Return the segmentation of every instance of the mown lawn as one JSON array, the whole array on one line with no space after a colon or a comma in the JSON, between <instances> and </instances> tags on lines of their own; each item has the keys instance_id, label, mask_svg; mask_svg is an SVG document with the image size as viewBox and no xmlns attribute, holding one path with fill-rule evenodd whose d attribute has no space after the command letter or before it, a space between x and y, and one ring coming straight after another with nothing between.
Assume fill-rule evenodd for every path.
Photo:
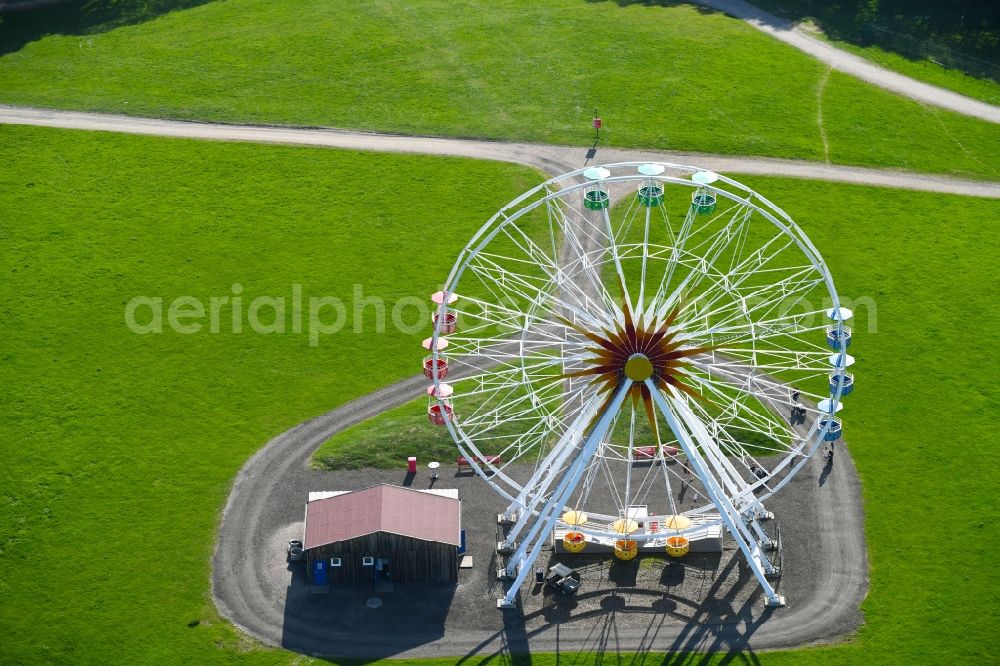
<instances>
[{"instance_id":1,"label":"mown lawn","mask_svg":"<svg viewBox=\"0 0 1000 666\"><path fill-rule=\"evenodd\" d=\"M415 371L422 333L355 334L351 328L311 346L306 332L264 335L250 332L132 334L124 324L124 305L135 296L226 296L238 281L246 303L260 295L288 296L292 283L302 284L305 297L335 295L350 305L353 283L392 302L434 291L464 241L496 208L538 180L534 172L510 166L467 161L131 137L0 127L0 152L8 165L0 177L0 334L4 340L0 362L0 453L0 662L291 662L296 655L254 648L218 619L209 598L209 561L217 518L236 470L266 440L289 426ZM998 535L995 495L998 468L991 444L997 392L990 369L997 366L997 252L992 236L998 201L812 182L756 178L749 182L799 220L828 260L844 297L875 300L878 332L866 332L871 310L859 306L856 334L858 388L845 411L845 432L864 482L872 587L864 606L867 624L852 642L836 647L742 656L736 663L987 663L996 659L992 620L1000 609L992 562ZM599 661L602 655L570 655L576 664ZM375 324L369 308L364 330Z\"/></svg>"},{"instance_id":2,"label":"mown lawn","mask_svg":"<svg viewBox=\"0 0 1000 666\"><path fill-rule=\"evenodd\" d=\"M0 126L0 266L0 457L0 663L202 663L208 661L288 661L289 654L244 651L235 631L218 620L209 596L209 570L217 519L235 472L262 443L298 422L416 371L426 331L402 334L391 323L391 306L407 296L424 301L440 284L461 247L489 214L540 179L535 171L506 164L250 145L208 143ZM166 304L185 294L207 303L211 297L232 296L235 283L242 284L243 331L233 333L231 304L221 307L220 332L174 333L164 312L164 333L135 334L125 325L125 304L136 296L162 297ZM341 298L349 320L342 333L308 339L310 296ZM246 312L258 296L286 297L286 334L251 332ZM388 326L379 334L374 305L365 308L361 334L354 333L353 285L386 301ZM292 284L303 288L303 332L292 331ZM407 322L430 320L409 306L403 313ZM333 308L320 311L324 323L335 320ZM136 318L147 324L152 313L142 308ZM269 323L274 312L264 307L259 318Z\"/></svg>"},{"instance_id":3,"label":"mown lawn","mask_svg":"<svg viewBox=\"0 0 1000 666\"><path fill-rule=\"evenodd\" d=\"M803 226L832 269L841 296L857 302L852 351L857 357L857 391L845 400L845 435L863 480L868 545L871 559L871 592L863 607L867 624L853 642L837 647L755 655L764 663L988 663L997 659L992 620L1000 610L1000 591L993 572L994 546L1000 536L995 498L1000 469L993 451L993 416L1000 405L990 368L997 367L1000 317L996 316L998 251L992 237L1000 201L771 178L744 178L745 182L789 212ZM418 400L336 435L317 453L318 462L335 466L340 459L368 446L426 447L447 461L447 434L427 423L423 413L426 403ZM591 654L583 663L600 660Z\"/></svg>"},{"instance_id":4,"label":"mown lawn","mask_svg":"<svg viewBox=\"0 0 1000 666\"><path fill-rule=\"evenodd\" d=\"M244 0L211 3L166 14L148 22L89 34L48 36L0 56L0 102L196 119L336 126L388 131L583 144L593 141L590 119L596 106L606 122L601 141L611 145L816 159L826 159L818 118L821 104L831 161L997 178L1000 168L1000 132L995 125L928 108L834 73L820 91L826 68L820 63L724 14L690 6L614 2L502 0L496 3L463 1L306 3L293 0Z\"/></svg>"}]
</instances>

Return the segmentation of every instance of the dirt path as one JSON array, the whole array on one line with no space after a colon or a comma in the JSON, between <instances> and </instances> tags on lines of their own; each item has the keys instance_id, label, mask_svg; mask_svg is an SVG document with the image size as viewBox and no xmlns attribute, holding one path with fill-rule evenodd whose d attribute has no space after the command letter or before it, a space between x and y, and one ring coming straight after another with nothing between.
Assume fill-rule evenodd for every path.
<instances>
[{"instance_id":1,"label":"dirt path","mask_svg":"<svg viewBox=\"0 0 1000 666\"><path fill-rule=\"evenodd\" d=\"M332 129L253 126L174 121L115 115L13 107L0 105L0 124L14 124L197 139L304 145L361 150L454 156L510 162L532 166L551 174L562 173L582 166L586 158L586 147L577 147L379 134ZM713 155L707 154L600 148L591 159L592 164L646 160L690 164L721 173L763 175L822 180L913 190L996 198L1000 198L1000 183L959 179L938 175L827 164L811 161Z\"/></svg>"},{"instance_id":2,"label":"dirt path","mask_svg":"<svg viewBox=\"0 0 1000 666\"><path fill-rule=\"evenodd\" d=\"M967 97L958 93L923 82L882 67L864 58L845 51L798 28L794 24L741 0L692 0L696 4L718 10L741 19L757 29L825 63L835 69L894 93L920 102L991 122L1000 124L1000 107Z\"/></svg>"}]
</instances>

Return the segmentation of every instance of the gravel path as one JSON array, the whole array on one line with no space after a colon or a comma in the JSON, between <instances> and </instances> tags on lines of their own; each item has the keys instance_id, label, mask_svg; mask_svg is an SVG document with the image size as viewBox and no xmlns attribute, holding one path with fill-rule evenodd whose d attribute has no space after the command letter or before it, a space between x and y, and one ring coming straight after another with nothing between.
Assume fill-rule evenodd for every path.
<instances>
[{"instance_id":1,"label":"gravel path","mask_svg":"<svg viewBox=\"0 0 1000 666\"><path fill-rule=\"evenodd\" d=\"M125 116L15 107L0 105L0 123L128 133L135 134L187 138L317 146L362 150L455 156L511 162L532 166L550 174L563 173L583 165L587 148L379 134L332 129L253 126L174 121ZM762 175L833 181L923 191L1000 198L1000 183L959 179L938 175L827 164L809 161L670 152L600 148L591 161L607 163L644 160L691 164L720 173Z\"/></svg>"},{"instance_id":2,"label":"gravel path","mask_svg":"<svg viewBox=\"0 0 1000 666\"><path fill-rule=\"evenodd\" d=\"M827 64L833 68L892 92L920 102L995 123L1000 123L1000 107L989 104L906 76L878 65L862 57L852 54L809 34L789 21L775 16L742 0L691 0L696 4L718 10L743 20L755 28Z\"/></svg>"}]
</instances>

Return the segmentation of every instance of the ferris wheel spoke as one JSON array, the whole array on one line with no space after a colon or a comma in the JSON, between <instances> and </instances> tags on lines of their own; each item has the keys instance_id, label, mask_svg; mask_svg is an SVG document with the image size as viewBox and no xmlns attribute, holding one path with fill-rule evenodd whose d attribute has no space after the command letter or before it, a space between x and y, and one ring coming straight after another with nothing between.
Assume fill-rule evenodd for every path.
<instances>
[{"instance_id":1,"label":"ferris wheel spoke","mask_svg":"<svg viewBox=\"0 0 1000 666\"><path fill-rule=\"evenodd\" d=\"M597 306L586 292L581 289L572 275L562 268L553 279L533 278L514 272L494 259L505 260L501 255L478 254L479 263L470 262L469 267L476 271L484 281L496 281L499 285L509 287L526 302L549 305L551 310L570 312L574 318L593 323L606 322L610 321L606 310ZM516 310L520 305L515 299L508 299Z\"/></svg>"},{"instance_id":2,"label":"ferris wheel spoke","mask_svg":"<svg viewBox=\"0 0 1000 666\"><path fill-rule=\"evenodd\" d=\"M553 346L574 344L577 340L571 329L563 323L532 315L527 322L528 315L516 315L498 308L491 308L487 311L476 311L455 306L452 310L463 322L461 334L453 333L447 335L448 340L457 339L481 339L480 335L494 339L503 339L513 343L522 338L533 343L543 343Z\"/></svg>"},{"instance_id":3,"label":"ferris wheel spoke","mask_svg":"<svg viewBox=\"0 0 1000 666\"><path fill-rule=\"evenodd\" d=\"M751 349L792 349L784 341L793 342L801 351L823 351L824 347L807 336L817 336L826 331L826 326L806 325L796 317L790 317L753 323L742 326L734 326L719 330L715 329L691 332L690 342L705 345L717 350L730 349L746 350Z\"/></svg>"},{"instance_id":4,"label":"ferris wheel spoke","mask_svg":"<svg viewBox=\"0 0 1000 666\"><path fill-rule=\"evenodd\" d=\"M512 369L497 374L503 375L478 378L472 378L471 387L467 382L461 386L462 390L455 397L456 404L460 405L469 400L473 406L462 418L463 427L473 428L485 425L492 427L507 425L514 416L533 412L547 416L547 427L554 432L565 426L565 421L574 419L587 403L580 399L587 387L579 386L565 393L557 382L551 381L551 377L544 376L538 380L530 379L526 381L534 387L531 391L526 390L525 375Z\"/></svg>"},{"instance_id":5,"label":"ferris wheel spoke","mask_svg":"<svg viewBox=\"0 0 1000 666\"><path fill-rule=\"evenodd\" d=\"M823 277L816 274L815 270L810 267L765 286L742 290L740 284L726 281L719 281L700 295L697 304L698 311L696 316L705 321L715 321L715 325L723 325L753 316L758 317L765 317L773 314L776 309L783 306L788 309L805 300L808 294L823 283Z\"/></svg>"},{"instance_id":6,"label":"ferris wheel spoke","mask_svg":"<svg viewBox=\"0 0 1000 666\"><path fill-rule=\"evenodd\" d=\"M587 303L589 310L594 318L602 321L604 326L609 326L621 312L620 307L609 294L603 282L596 284L593 275L597 267L601 266L599 257L584 257L575 259L566 264L564 271L565 278L571 281L590 284L590 293L587 294Z\"/></svg>"},{"instance_id":7,"label":"ferris wheel spoke","mask_svg":"<svg viewBox=\"0 0 1000 666\"><path fill-rule=\"evenodd\" d=\"M715 440L710 437L702 424L687 418L678 419L674 412L690 412L690 402L687 398L672 396L651 385L650 389L655 401L682 448L693 465L698 476L706 490L716 487L728 497L741 497L749 486L726 458ZM651 379L646 382L651 384Z\"/></svg>"},{"instance_id":8,"label":"ferris wheel spoke","mask_svg":"<svg viewBox=\"0 0 1000 666\"><path fill-rule=\"evenodd\" d=\"M610 460L606 457L602 456L598 456L595 460L601 471L609 489L612 500L615 504L616 513L624 516L627 508L626 500L617 486L616 479L610 468Z\"/></svg>"},{"instance_id":9,"label":"ferris wheel spoke","mask_svg":"<svg viewBox=\"0 0 1000 666\"><path fill-rule=\"evenodd\" d=\"M751 375L741 379L733 378L729 381L721 380L717 378L700 376L693 378L714 409L715 418L724 419L738 419L747 425L755 428L759 426L763 428L759 433L772 437L784 430L783 424L766 406L771 404L775 396L768 395L761 390L762 384ZM707 406L693 402L696 407L705 414L709 414ZM755 410L750 407L750 402L766 408L762 410Z\"/></svg>"},{"instance_id":10,"label":"ferris wheel spoke","mask_svg":"<svg viewBox=\"0 0 1000 666\"><path fill-rule=\"evenodd\" d=\"M766 446L756 441L753 448L761 454L780 456L777 463L772 462L769 470L763 478L758 477L753 466L760 470L767 470L766 466L747 448L742 439L738 439L729 432L733 428L739 433L756 433L758 439L762 436L779 443L781 434L787 435L789 431L779 428L776 434L773 424L760 424L759 413L751 410L752 418L746 418L740 404L729 406L724 414L719 415L717 422L701 405L691 401L691 407L705 415L706 424L712 424L711 431L724 447L735 452L751 480L751 488L762 488L771 493L784 483L784 480L775 485L770 482L779 475L808 458L809 454L803 451L805 441L794 437L784 446ZM775 406L774 394L767 396L766 400Z\"/></svg>"},{"instance_id":11,"label":"ferris wheel spoke","mask_svg":"<svg viewBox=\"0 0 1000 666\"><path fill-rule=\"evenodd\" d=\"M788 383L780 382L769 375L756 374L755 368L748 373L746 366L735 371L729 368L719 368L715 367L691 374L690 379L703 399L712 405L721 418L741 418L750 423L764 424L765 430L760 433L772 439L784 441L797 441L801 439L795 430L789 428L789 418L783 415L790 413L796 402L793 396L794 391ZM803 391L798 391L801 397L818 400L822 397ZM744 414L740 414L744 410L749 410Z\"/></svg>"},{"instance_id":12,"label":"ferris wheel spoke","mask_svg":"<svg viewBox=\"0 0 1000 666\"><path fill-rule=\"evenodd\" d=\"M700 284L704 277L712 271L717 260L724 255L725 251L738 236L742 227L749 224L753 209L748 206L741 206L736 208L732 216L725 226L710 236L701 243L692 248L692 254L697 256L694 265L678 286L665 296L657 313L658 320L666 316L672 306L681 300L683 295L693 292ZM702 245L707 245L702 254L700 251ZM691 307L689 301L684 309Z\"/></svg>"},{"instance_id":13,"label":"ferris wheel spoke","mask_svg":"<svg viewBox=\"0 0 1000 666\"><path fill-rule=\"evenodd\" d=\"M791 456L800 454L803 442L788 426L788 420L777 413L796 404L788 385L757 374L754 367L734 365L722 371L713 367L708 375L697 373L691 378L711 405L717 405L717 412L711 412L703 405L692 402L692 407L704 414L712 425L710 429L714 436L724 427L733 427L751 434L756 434L754 447L760 450L769 450ZM731 440L739 445L736 449L743 455L749 455L749 451L733 436Z\"/></svg>"},{"instance_id":14,"label":"ferris wheel spoke","mask_svg":"<svg viewBox=\"0 0 1000 666\"><path fill-rule=\"evenodd\" d=\"M478 284L486 289L493 298L493 305L512 312L523 313L523 305L518 298L525 303L540 301L544 295L534 285L530 285L528 291L525 291L520 279L516 280L496 279L506 277L506 271L498 271L497 267L489 264L482 265L482 260L478 258L474 261L470 261L468 267L471 272L478 280ZM462 292L465 298L470 298L471 289L467 289ZM458 292L452 288L453 294Z\"/></svg>"},{"instance_id":15,"label":"ferris wheel spoke","mask_svg":"<svg viewBox=\"0 0 1000 666\"><path fill-rule=\"evenodd\" d=\"M748 224L753 212L753 208L749 201L741 201L713 219L720 221L728 215L728 220L723 223L721 227L713 231L711 225L705 225L700 229L705 232L704 236L699 236L690 247L690 252L696 256L703 257L712 257L717 255L720 249L725 249L739 234L744 226Z\"/></svg>"},{"instance_id":16,"label":"ferris wheel spoke","mask_svg":"<svg viewBox=\"0 0 1000 666\"><path fill-rule=\"evenodd\" d=\"M543 337L535 338L527 338L526 336L474 337L454 335L448 337L449 349L452 355L473 355L495 360L507 357L516 359L525 358L533 359L542 356L549 356L544 353L560 346L570 347L571 341ZM584 349L580 347L579 353L583 353Z\"/></svg>"},{"instance_id":17,"label":"ferris wheel spoke","mask_svg":"<svg viewBox=\"0 0 1000 666\"><path fill-rule=\"evenodd\" d=\"M745 394L735 398L730 394L710 390L709 394L715 395L718 400L726 399L728 403L725 408L712 413L704 406L695 401L689 403L692 410L704 417L706 424L711 435L721 443L728 442L733 452L743 456L751 456L748 444L737 437L736 432L754 436L753 449L778 454L789 454L794 448L784 441L787 429L784 424L767 411L759 411L752 408L747 401L757 399Z\"/></svg>"},{"instance_id":18,"label":"ferris wheel spoke","mask_svg":"<svg viewBox=\"0 0 1000 666\"><path fill-rule=\"evenodd\" d=\"M601 319L595 317L593 308L582 308L570 303L557 294L555 289L544 290L551 285L543 282L537 284L524 276L513 272L484 256L477 255L476 260L469 262L468 268L485 283L493 282L510 293L505 293L509 308L517 310L524 306L511 296L511 293L527 303L545 304L552 310L570 312L574 318L596 325L601 324Z\"/></svg>"},{"instance_id":19,"label":"ferris wheel spoke","mask_svg":"<svg viewBox=\"0 0 1000 666\"><path fill-rule=\"evenodd\" d=\"M628 286L627 282L618 251L618 245L614 237L610 216L608 209L603 209L602 214L607 235L610 241L609 246L614 267L617 275L622 298L627 305L628 310L632 309Z\"/></svg>"},{"instance_id":20,"label":"ferris wheel spoke","mask_svg":"<svg viewBox=\"0 0 1000 666\"><path fill-rule=\"evenodd\" d=\"M626 196L624 200L626 204L623 215L621 215L622 223L617 226L617 231L612 224L606 228L606 234L608 235L609 243L618 244L625 242L636 220L637 214L640 209L638 196L636 192L636 196L628 197ZM611 209L605 209L605 214Z\"/></svg>"},{"instance_id":21,"label":"ferris wheel spoke","mask_svg":"<svg viewBox=\"0 0 1000 666\"><path fill-rule=\"evenodd\" d=\"M597 225L574 209L565 212L567 219L565 234L568 249L572 254L565 257L564 265L566 273L574 278L581 277L590 290L590 295L594 302L600 302L601 316L608 325L616 316L621 314L620 308L608 292L598 268L602 263L601 258L605 253L608 240L599 233L595 236L588 231L597 229Z\"/></svg>"},{"instance_id":22,"label":"ferris wheel spoke","mask_svg":"<svg viewBox=\"0 0 1000 666\"><path fill-rule=\"evenodd\" d=\"M651 303L655 304L665 300L669 292L671 281L684 253L685 244L690 236L693 225L697 215L695 207L690 206L678 233L674 235L668 218L664 212L665 227L669 230L671 237L671 243L669 247L669 256L667 265Z\"/></svg>"},{"instance_id":23,"label":"ferris wheel spoke","mask_svg":"<svg viewBox=\"0 0 1000 666\"><path fill-rule=\"evenodd\" d=\"M789 311L769 319L763 318L773 313L774 307L769 307L767 312L757 312L758 308L751 308L719 321L711 322L707 316L698 321L686 320L680 324L681 329L695 339L721 340L728 344L734 344L750 340L765 341L783 338L794 338L818 349L821 345L809 342L809 338L803 336L826 330L825 310L818 310L794 312ZM700 327L695 325L701 323Z\"/></svg>"},{"instance_id":24,"label":"ferris wheel spoke","mask_svg":"<svg viewBox=\"0 0 1000 666\"><path fill-rule=\"evenodd\" d=\"M479 386L478 391L483 391L496 386L518 385L523 387L525 381L546 381L553 382L561 362L558 357L545 357L533 363L524 362L518 358L516 363L504 360L489 363L486 369L482 368L483 360L477 360L475 364L470 363L463 359L457 359L456 366L464 366L477 372L464 374L461 378L452 380L452 385ZM467 388L466 392L476 392Z\"/></svg>"},{"instance_id":25,"label":"ferris wheel spoke","mask_svg":"<svg viewBox=\"0 0 1000 666\"><path fill-rule=\"evenodd\" d=\"M776 249L770 248L770 244L780 237L775 236L762 247L752 253L742 261L734 271L715 277L711 286L688 303L687 307L704 307L703 302L707 299L710 304L713 300L712 287L724 294L730 294L754 275L760 275L760 271L765 270L764 265L772 259L776 257L793 245L793 241L789 240L783 245ZM698 273L699 277L689 287L693 289L699 286L710 274L706 271ZM771 249L770 255L764 252Z\"/></svg>"},{"instance_id":26,"label":"ferris wheel spoke","mask_svg":"<svg viewBox=\"0 0 1000 666\"><path fill-rule=\"evenodd\" d=\"M782 353L777 350L771 352L749 349L729 348L718 350L714 360L703 364L712 373L731 373L738 376L746 367L752 367L754 376L765 375L777 375L794 372L797 376L802 377L812 374L817 376L827 374L833 370L828 361L828 355L822 356L816 353L793 351Z\"/></svg>"},{"instance_id":27,"label":"ferris wheel spoke","mask_svg":"<svg viewBox=\"0 0 1000 666\"><path fill-rule=\"evenodd\" d=\"M768 304L775 298L779 299L805 291L822 283L822 278L818 277L814 266L802 266L771 268L719 275L711 275L712 284L699 295L699 306L705 314L715 314L716 303L728 296L731 300L724 302L721 309L746 301L760 302L761 305ZM767 284L743 286L749 278L768 278Z\"/></svg>"},{"instance_id":28,"label":"ferris wheel spoke","mask_svg":"<svg viewBox=\"0 0 1000 666\"><path fill-rule=\"evenodd\" d=\"M646 206L644 214L643 239L642 245L643 249L641 256L641 267L639 287L639 292L636 309L637 314L641 316L645 309L645 289L647 273L647 266L649 251L650 221L652 211L652 207Z\"/></svg>"}]
</instances>

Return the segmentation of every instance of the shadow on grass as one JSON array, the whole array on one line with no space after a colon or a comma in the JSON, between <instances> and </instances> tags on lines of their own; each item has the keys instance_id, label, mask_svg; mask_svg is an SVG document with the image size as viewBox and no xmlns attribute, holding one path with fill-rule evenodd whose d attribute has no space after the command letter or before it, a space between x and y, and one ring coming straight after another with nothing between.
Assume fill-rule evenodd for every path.
<instances>
[{"instance_id":1,"label":"shadow on grass","mask_svg":"<svg viewBox=\"0 0 1000 666\"><path fill-rule=\"evenodd\" d=\"M669 0L586 0L589 4L613 3L621 7L636 5L652 7L674 7L684 5L690 5L697 11L702 14L706 14L725 13L720 10L707 6L697 4L696 0L681 1Z\"/></svg>"},{"instance_id":2,"label":"shadow on grass","mask_svg":"<svg viewBox=\"0 0 1000 666\"><path fill-rule=\"evenodd\" d=\"M185 9L205 4L214 0L65 0L61 2L45 0L0 0L0 55L19 51L24 45L48 35L78 35L99 34L122 26L143 23L175 10Z\"/></svg>"},{"instance_id":3,"label":"shadow on grass","mask_svg":"<svg viewBox=\"0 0 1000 666\"><path fill-rule=\"evenodd\" d=\"M749 4L737 0L730 2L721 2L718 10L699 6L700 13L725 12L726 5L733 5L733 11L749 10L754 21L778 28L786 28L804 21L815 22L829 38L864 48L873 46L916 62L930 61L949 69L958 69L970 76L997 80L1000 70L996 65L1000 52L1000 3L977 0L958 0L946 3L935 0L905 0L878 2L867 0L844 0L834 3L827 0L752 0ZM684 3L661 0L586 0L591 3L612 2L618 5L673 6Z\"/></svg>"}]
</instances>

